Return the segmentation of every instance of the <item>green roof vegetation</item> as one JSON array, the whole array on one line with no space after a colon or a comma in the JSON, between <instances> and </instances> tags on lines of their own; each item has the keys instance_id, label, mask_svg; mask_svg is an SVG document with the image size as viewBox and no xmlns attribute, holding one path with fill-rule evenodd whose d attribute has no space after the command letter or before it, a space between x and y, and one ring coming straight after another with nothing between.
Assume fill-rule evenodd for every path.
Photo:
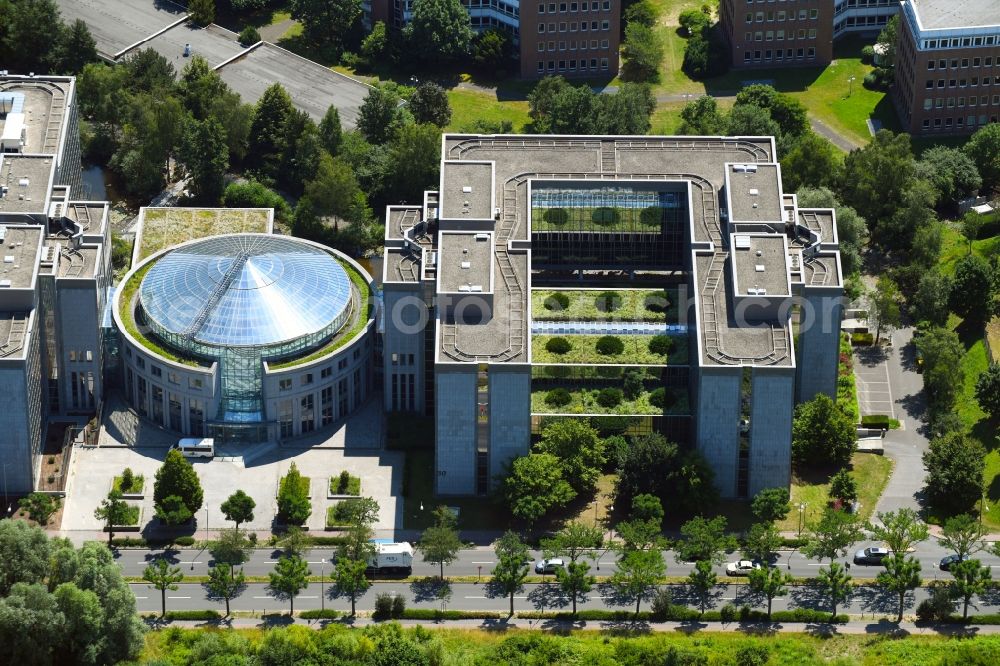
<instances>
[{"instance_id":1,"label":"green roof vegetation","mask_svg":"<svg viewBox=\"0 0 1000 666\"><path fill-rule=\"evenodd\" d=\"M591 290L531 290L532 318L538 321L638 321L676 323L678 319L678 307L679 297L675 287L665 289L617 289L601 291Z\"/></svg>"},{"instance_id":2,"label":"green roof vegetation","mask_svg":"<svg viewBox=\"0 0 1000 666\"><path fill-rule=\"evenodd\" d=\"M686 389L665 388L664 392L670 394L671 400L666 408L654 406L650 401L656 391L643 390L636 398L631 400L622 395L615 406L608 406L607 394L601 394L607 387L595 388L573 388L566 386L547 386L537 381L533 386L531 401L532 414L608 414L631 415L682 415L690 413L689 401ZM569 394L569 402L563 404L562 390ZM559 393L551 399L546 399L552 391Z\"/></svg>"},{"instance_id":3,"label":"green roof vegetation","mask_svg":"<svg viewBox=\"0 0 1000 666\"><path fill-rule=\"evenodd\" d=\"M268 221L269 213L267 209L251 209L233 208L211 209L185 208L147 208L144 212L144 217L139 240L140 244L137 263L159 251L187 241L217 235L240 233L269 233Z\"/></svg>"},{"instance_id":4,"label":"green roof vegetation","mask_svg":"<svg viewBox=\"0 0 1000 666\"><path fill-rule=\"evenodd\" d=\"M566 335L558 336L537 334L532 336L532 362L550 364L573 363L596 364L683 365L688 363L688 339L685 335L669 337L673 344L668 355L654 353L650 349L650 343L661 336L645 335L601 336L597 335ZM605 355L597 352L597 343L603 337L611 337L622 340L624 347L622 353ZM550 341L560 338L564 339L570 343L570 350L563 354L554 353L548 349Z\"/></svg>"}]
</instances>

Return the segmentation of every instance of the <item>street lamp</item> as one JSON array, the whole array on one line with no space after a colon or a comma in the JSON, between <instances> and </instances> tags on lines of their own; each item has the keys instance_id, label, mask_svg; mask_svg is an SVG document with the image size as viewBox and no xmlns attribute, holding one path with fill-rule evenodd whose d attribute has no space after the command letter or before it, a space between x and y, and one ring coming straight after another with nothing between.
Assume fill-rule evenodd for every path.
<instances>
[{"instance_id":1,"label":"street lamp","mask_svg":"<svg viewBox=\"0 0 1000 666\"><path fill-rule=\"evenodd\" d=\"M848 80L849 80L849 92L848 96L849 98L852 94L853 90L853 81L854 83L856 77L855 76L851 76Z\"/></svg>"},{"instance_id":2,"label":"street lamp","mask_svg":"<svg viewBox=\"0 0 1000 666\"><path fill-rule=\"evenodd\" d=\"M798 537L801 537L801 534L803 526L803 520L805 508L807 507L807 504L801 501L798 506L799 519L798 528Z\"/></svg>"},{"instance_id":3,"label":"street lamp","mask_svg":"<svg viewBox=\"0 0 1000 666\"><path fill-rule=\"evenodd\" d=\"M325 609L325 589L324 584L325 564L321 568L321 576L320 574L321 582L321 596L320 594L321 602L321 614Z\"/></svg>"},{"instance_id":4,"label":"street lamp","mask_svg":"<svg viewBox=\"0 0 1000 666\"><path fill-rule=\"evenodd\" d=\"M597 559L596 565L596 569L600 571L600 561L604 554L606 554L610 548L606 547L599 555ZM608 531L608 536L607 543L610 544L612 529L611 525L609 520ZM614 506L610 505L608 508L608 516L610 517L614 510Z\"/></svg>"},{"instance_id":5,"label":"street lamp","mask_svg":"<svg viewBox=\"0 0 1000 666\"><path fill-rule=\"evenodd\" d=\"M979 522L980 532L982 532L983 524L983 514L989 511L989 507L985 504L986 498L986 489L983 487L980 501Z\"/></svg>"}]
</instances>

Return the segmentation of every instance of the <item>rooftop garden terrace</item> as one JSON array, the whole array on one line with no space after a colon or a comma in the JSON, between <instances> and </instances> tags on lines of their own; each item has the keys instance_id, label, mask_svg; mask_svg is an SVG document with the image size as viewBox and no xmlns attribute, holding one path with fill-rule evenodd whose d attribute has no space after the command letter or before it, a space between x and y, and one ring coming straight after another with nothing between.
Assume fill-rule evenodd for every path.
<instances>
[{"instance_id":1,"label":"rooftop garden terrace","mask_svg":"<svg viewBox=\"0 0 1000 666\"><path fill-rule=\"evenodd\" d=\"M558 336L537 334L532 336L532 363L559 364L658 365L686 365L689 360L687 335L564 335Z\"/></svg>"},{"instance_id":2,"label":"rooftop garden terrace","mask_svg":"<svg viewBox=\"0 0 1000 666\"><path fill-rule=\"evenodd\" d=\"M666 209L658 206L652 206L644 208L634 208L599 206L593 207L581 206L564 208L554 207L532 207L531 228L532 232L608 232L659 233L666 215Z\"/></svg>"},{"instance_id":3,"label":"rooftop garden terrace","mask_svg":"<svg viewBox=\"0 0 1000 666\"><path fill-rule=\"evenodd\" d=\"M645 385L638 392L627 395L622 388L611 386L602 388L592 387L546 386L547 382L533 382L531 401L532 414L565 414L570 415L591 414L642 415L687 415L690 411L687 389L681 388L667 388L663 387L651 388Z\"/></svg>"},{"instance_id":4,"label":"rooftop garden terrace","mask_svg":"<svg viewBox=\"0 0 1000 666\"><path fill-rule=\"evenodd\" d=\"M532 318L539 321L637 321L667 323L677 323L679 318L680 287L671 287L663 289L570 290L531 290Z\"/></svg>"},{"instance_id":5,"label":"rooftop garden terrace","mask_svg":"<svg viewBox=\"0 0 1000 666\"><path fill-rule=\"evenodd\" d=\"M139 241L136 247L133 265L159 251L187 241L217 235L241 233L270 233L272 225L272 210L261 208L211 208L207 209L193 208L143 208Z\"/></svg>"}]
</instances>

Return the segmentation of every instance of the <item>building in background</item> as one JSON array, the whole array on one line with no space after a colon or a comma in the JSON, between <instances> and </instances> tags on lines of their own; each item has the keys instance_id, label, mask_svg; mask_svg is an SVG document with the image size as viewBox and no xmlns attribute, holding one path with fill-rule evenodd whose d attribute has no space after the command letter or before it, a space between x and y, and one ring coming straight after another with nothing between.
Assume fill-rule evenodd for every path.
<instances>
[{"instance_id":1,"label":"building in background","mask_svg":"<svg viewBox=\"0 0 1000 666\"><path fill-rule=\"evenodd\" d=\"M589 0L549 2L534 1L522 6L519 0L462 0L469 13L473 30L479 32L491 29L502 29L510 34L520 61L520 73L523 78L539 78L548 75L612 78L618 75L622 8L620 0ZM413 0L371 0L364 4L366 22L370 24L380 20L400 29L412 19Z\"/></svg>"},{"instance_id":2,"label":"building in background","mask_svg":"<svg viewBox=\"0 0 1000 666\"><path fill-rule=\"evenodd\" d=\"M903 127L912 134L952 134L971 133L986 124L997 121L1000 114L1000 4L994 0L903 0L892 97Z\"/></svg>"},{"instance_id":3,"label":"building in background","mask_svg":"<svg viewBox=\"0 0 1000 666\"><path fill-rule=\"evenodd\" d=\"M383 345L385 409L435 417L435 490L442 495L466 495L487 493L515 456L526 454L544 419L617 417L631 435L658 430L673 440L698 447L713 468L723 497L748 497L763 488L789 485L793 405L822 392L835 398L843 287L834 210L799 209L794 195L784 193L772 137L650 137L444 135L440 184L419 205L387 207L384 273ZM800 304L798 345L792 341L792 305Z\"/></svg>"},{"instance_id":4,"label":"building in background","mask_svg":"<svg viewBox=\"0 0 1000 666\"><path fill-rule=\"evenodd\" d=\"M5 493L28 493L36 487L46 423L51 419L84 423L99 411L103 396L104 312L111 280L108 202L80 201L81 170L75 82L72 77L11 76L0 73L0 255L0 410L4 415L5 432L0 447Z\"/></svg>"}]
</instances>

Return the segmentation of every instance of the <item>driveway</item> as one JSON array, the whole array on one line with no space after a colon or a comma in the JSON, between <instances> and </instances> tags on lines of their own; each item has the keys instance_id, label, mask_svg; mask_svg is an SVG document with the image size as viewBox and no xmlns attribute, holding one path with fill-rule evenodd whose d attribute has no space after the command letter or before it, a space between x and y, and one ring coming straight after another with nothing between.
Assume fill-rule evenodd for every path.
<instances>
[{"instance_id":1,"label":"driveway","mask_svg":"<svg viewBox=\"0 0 1000 666\"><path fill-rule=\"evenodd\" d=\"M896 418L891 385L889 378L889 368L891 349L881 347L858 348L855 354L854 370L860 411L861 416L874 415L887 415L892 418Z\"/></svg>"}]
</instances>

